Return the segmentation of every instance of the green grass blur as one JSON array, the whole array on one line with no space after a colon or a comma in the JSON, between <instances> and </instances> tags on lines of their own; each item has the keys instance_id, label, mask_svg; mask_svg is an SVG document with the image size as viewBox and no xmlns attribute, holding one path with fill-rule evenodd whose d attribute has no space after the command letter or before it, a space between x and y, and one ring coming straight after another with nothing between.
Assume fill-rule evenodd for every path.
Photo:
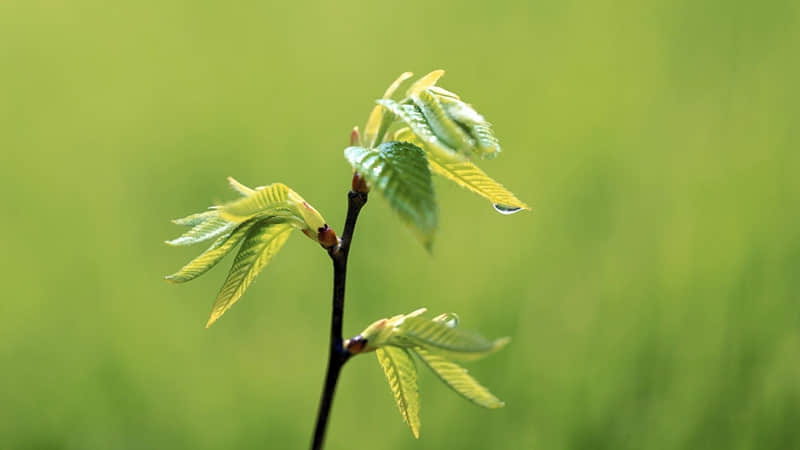
<instances>
[{"instance_id":1,"label":"green grass blur","mask_svg":"<svg viewBox=\"0 0 800 450\"><path fill-rule=\"evenodd\" d=\"M374 100L401 71L448 70L441 85L460 93L494 123L505 153L481 166L531 205L534 212L502 217L477 196L437 180L442 225L430 257L376 195L361 215L350 263L345 332L351 335L378 318L426 306L433 312L457 311L465 327L514 338L510 347L468 368L508 404L503 410L484 411L457 397L429 373L422 373L422 437L417 443L401 420L374 356L355 358L344 370L327 439L329 449L601 449L800 449L800 89L800 4L791 1L537 2L239 2L135 2L7 0L0 2L0 182L4 208L0 225L0 275L3 287L0 334L0 447L12 449L294 449L308 446L325 367L332 276L326 254L298 232L236 306L208 331L203 326L231 258L195 282L173 287L161 279L205 248L173 249L162 243L181 231L168 220L235 196L224 181L229 174L252 186L282 180L304 195L341 231L350 169L342 155L352 125L363 124Z\"/></svg>"}]
</instances>

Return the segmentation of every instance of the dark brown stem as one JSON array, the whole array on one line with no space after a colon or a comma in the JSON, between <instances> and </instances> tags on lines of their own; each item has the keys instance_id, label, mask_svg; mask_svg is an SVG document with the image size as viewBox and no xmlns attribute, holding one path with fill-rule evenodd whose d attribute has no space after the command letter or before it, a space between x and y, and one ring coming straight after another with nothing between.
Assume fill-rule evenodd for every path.
<instances>
[{"instance_id":1,"label":"dark brown stem","mask_svg":"<svg viewBox=\"0 0 800 450\"><path fill-rule=\"evenodd\" d=\"M350 191L348 195L348 206L346 220L340 243L328 250L334 270L333 305L332 312L329 354L327 372L319 406L318 414L311 447L312 450L321 450L323 445L330 411L339 375L342 368L351 355L343 346L342 330L347 262L350 246L359 212L367 201L367 193Z\"/></svg>"}]
</instances>

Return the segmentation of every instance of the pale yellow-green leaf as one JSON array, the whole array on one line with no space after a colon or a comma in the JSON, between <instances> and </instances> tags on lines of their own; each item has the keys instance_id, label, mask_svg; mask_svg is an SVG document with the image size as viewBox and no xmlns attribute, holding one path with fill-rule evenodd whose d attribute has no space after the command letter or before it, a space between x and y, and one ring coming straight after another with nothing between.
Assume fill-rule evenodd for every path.
<instances>
[{"instance_id":1,"label":"pale yellow-green leaf","mask_svg":"<svg viewBox=\"0 0 800 450\"><path fill-rule=\"evenodd\" d=\"M439 69L431 72L422 77L417 81L407 90L406 95L409 97L414 95L421 91L429 88L435 85L438 80L445 74L444 70Z\"/></svg>"},{"instance_id":2,"label":"pale yellow-green leaf","mask_svg":"<svg viewBox=\"0 0 800 450\"><path fill-rule=\"evenodd\" d=\"M230 308L238 300L260 272L284 244L294 227L290 224L284 222L264 221L256 224L253 228L249 230L213 306L211 314L206 326L208 327Z\"/></svg>"},{"instance_id":3,"label":"pale yellow-green leaf","mask_svg":"<svg viewBox=\"0 0 800 450\"><path fill-rule=\"evenodd\" d=\"M456 392L467 399L480 406L487 408L500 408L505 404L469 375L467 370L455 363L446 359L435 353L420 347L415 347L413 350L422 361L444 382Z\"/></svg>"},{"instance_id":4,"label":"pale yellow-green leaf","mask_svg":"<svg viewBox=\"0 0 800 450\"><path fill-rule=\"evenodd\" d=\"M511 192L502 185L490 177L471 161L449 161L443 158L438 158L433 155L428 158L431 171L487 199L494 205L504 206L508 209L523 209L530 210L530 207L520 200Z\"/></svg>"},{"instance_id":5,"label":"pale yellow-green leaf","mask_svg":"<svg viewBox=\"0 0 800 450\"><path fill-rule=\"evenodd\" d=\"M285 217L291 217L296 215L288 203L288 199L290 190L287 186L281 183L274 183L257 190L252 194L224 205L220 209L221 215L227 219L234 222L242 222L254 217L278 216Z\"/></svg>"},{"instance_id":6,"label":"pale yellow-green leaf","mask_svg":"<svg viewBox=\"0 0 800 450\"><path fill-rule=\"evenodd\" d=\"M431 86L427 89L441 98L446 98L458 100L461 98L458 95L452 92L438 86Z\"/></svg>"},{"instance_id":7,"label":"pale yellow-green leaf","mask_svg":"<svg viewBox=\"0 0 800 450\"><path fill-rule=\"evenodd\" d=\"M520 200L511 192L502 185L490 177L471 161L445 157L429 152L428 161L432 172L445 178L489 200L497 210L503 213L517 211L523 209L530 210L530 207ZM407 128L403 128L394 133L393 139L400 141L411 142L426 149L422 142Z\"/></svg>"},{"instance_id":8,"label":"pale yellow-green leaf","mask_svg":"<svg viewBox=\"0 0 800 450\"><path fill-rule=\"evenodd\" d=\"M238 181L232 177L228 177L227 179L231 187L235 190L242 195L246 197L255 194L256 190L248 187Z\"/></svg>"},{"instance_id":9,"label":"pale yellow-green leaf","mask_svg":"<svg viewBox=\"0 0 800 450\"><path fill-rule=\"evenodd\" d=\"M216 207L212 207L212 208L206 211L199 213L192 214L188 216L181 218L172 220L172 222L178 225L188 226L193 227L201 223L206 221L210 218L219 214L219 212Z\"/></svg>"},{"instance_id":10,"label":"pale yellow-green leaf","mask_svg":"<svg viewBox=\"0 0 800 450\"><path fill-rule=\"evenodd\" d=\"M301 229L309 230L313 232L315 237L317 231L326 225L326 223L324 219L318 211L301 197L298 193L290 189L288 196L288 200L290 207L294 211L299 214L302 224Z\"/></svg>"},{"instance_id":11,"label":"pale yellow-green leaf","mask_svg":"<svg viewBox=\"0 0 800 450\"><path fill-rule=\"evenodd\" d=\"M441 157L466 159L465 154L459 152L455 149L450 147L438 137L426 119L422 111L414 103L400 103L387 99L381 99L376 102L386 107L390 111L402 122L409 127L409 132L413 133L418 141L424 144L424 149L429 153L437 154Z\"/></svg>"},{"instance_id":12,"label":"pale yellow-green leaf","mask_svg":"<svg viewBox=\"0 0 800 450\"><path fill-rule=\"evenodd\" d=\"M489 122L470 105L456 98L446 95L434 95L439 102L447 116L458 124L472 137L474 146L473 151L483 158L494 158L500 153L501 149L499 143L492 130ZM434 93L433 88L426 92Z\"/></svg>"},{"instance_id":13,"label":"pale yellow-green leaf","mask_svg":"<svg viewBox=\"0 0 800 450\"><path fill-rule=\"evenodd\" d=\"M451 359L464 360L472 360L481 358L505 346L510 341L509 337L495 340L489 340L477 334L450 327L445 323L421 317L406 317L398 327L395 335L398 346L411 344L414 348L418 346L438 353Z\"/></svg>"},{"instance_id":14,"label":"pale yellow-green leaf","mask_svg":"<svg viewBox=\"0 0 800 450\"><path fill-rule=\"evenodd\" d=\"M273 183L273 184L255 189L247 196L224 205L220 209L220 216L232 222L239 223L252 218L267 218L278 217L290 222L297 228L312 231L309 236L314 238L318 229L324 226L325 222L321 215L297 193L282 183ZM236 186L240 185L236 181Z\"/></svg>"},{"instance_id":15,"label":"pale yellow-green leaf","mask_svg":"<svg viewBox=\"0 0 800 450\"><path fill-rule=\"evenodd\" d=\"M377 359L383 369L403 420L408 424L415 438L419 438L420 421L419 414L420 407L416 368L412 357L406 349L390 346L376 349Z\"/></svg>"},{"instance_id":16,"label":"pale yellow-green leaf","mask_svg":"<svg viewBox=\"0 0 800 450\"><path fill-rule=\"evenodd\" d=\"M169 281L173 283L181 283L190 281L205 273L213 267L234 247L241 242L255 222L246 222L238 226L233 232L220 237L204 252L181 268L177 273L164 277Z\"/></svg>"},{"instance_id":17,"label":"pale yellow-green leaf","mask_svg":"<svg viewBox=\"0 0 800 450\"><path fill-rule=\"evenodd\" d=\"M232 222L220 217L217 210L207 211L213 214L206 215L203 213L194 218L190 219L192 216L182 219L184 223L196 223L194 227L177 238L166 242L167 244L177 246L190 245L206 241L228 233L234 229L238 224L237 222Z\"/></svg>"},{"instance_id":18,"label":"pale yellow-green leaf","mask_svg":"<svg viewBox=\"0 0 800 450\"><path fill-rule=\"evenodd\" d=\"M430 92L426 90L422 90L411 96L410 98L419 109L436 136L450 148L467 154L471 153L476 144L474 140L454 120L449 117L436 97Z\"/></svg>"},{"instance_id":19,"label":"pale yellow-green leaf","mask_svg":"<svg viewBox=\"0 0 800 450\"><path fill-rule=\"evenodd\" d=\"M364 130L364 143L367 147L372 148L379 144L382 140L383 136L393 120L393 114L380 105L376 105L371 112ZM386 90L382 98L389 99L403 82L413 75L411 72L405 72L398 77Z\"/></svg>"},{"instance_id":20,"label":"pale yellow-green leaf","mask_svg":"<svg viewBox=\"0 0 800 450\"><path fill-rule=\"evenodd\" d=\"M397 331L396 327L409 317L416 317L426 312L427 308L420 308L408 314L402 314L396 315L390 318L384 318L376 321L371 324L358 335L367 340L367 345L364 351L370 351L387 344L391 341L393 334Z\"/></svg>"}]
</instances>

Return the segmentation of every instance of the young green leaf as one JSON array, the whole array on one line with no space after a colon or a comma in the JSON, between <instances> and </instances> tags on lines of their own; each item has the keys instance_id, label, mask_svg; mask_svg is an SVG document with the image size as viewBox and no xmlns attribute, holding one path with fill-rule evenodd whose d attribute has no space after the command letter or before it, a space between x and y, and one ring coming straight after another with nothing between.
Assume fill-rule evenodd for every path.
<instances>
[{"instance_id":1,"label":"young green leaf","mask_svg":"<svg viewBox=\"0 0 800 450\"><path fill-rule=\"evenodd\" d=\"M457 364L452 362L437 354L421 347L415 347L412 351L444 382L456 392L462 396L480 406L492 409L504 406L503 402L493 395L483 386L479 383L473 377L469 375L467 370Z\"/></svg>"},{"instance_id":2,"label":"young green leaf","mask_svg":"<svg viewBox=\"0 0 800 450\"><path fill-rule=\"evenodd\" d=\"M225 205L221 208L222 216L231 221L240 222L256 217L276 216L290 218L298 215L293 206L289 202L289 196L290 188L282 183L274 183L270 185L254 191L249 195L229 203Z\"/></svg>"},{"instance_id":3,"label":"young green leaf","mask_svg":"<svg viewBox=\"0 0 800 450\"><path fill-rule=\"evenodd\" d=\"M191 261L174 274L167 276L167 280L174 283L181 283L190 281L205 273L213 267L234 247L240 243L255 222L249 221L238 226L233 232L220 237L203 253Z\"/></svg>"},{"instance_id":4,"label":"young green leaf","mask_svg":"<svg viewBox=\"0 0 800 450\"><path fill-rule=\"evenodd\" d=\"M218 215L219 213L216 207L211 207L209 210L198 213L192 214L188 216L181 218L172 220L172 222L178 225L193 227L208 220L210 218Z\"/></svg>"},{"instance_id":5,"label":"young green leaf","mask_svg":"<svg viewBox=\"0 0 800 450\"><path fill-rule=\"evenodd\" d=\"M373 148L377 145L382 142L384 135L394 119L394 115L381 105L376 105L371 112L364 130L364 144L369 148ZM411 72L405 72L398 77L387 89L382 98L389 99L403 82L413 75Z\"/></svg>"},{"instance_id":6,"label":"young green leaf","mask_svg":"<svg viewBox=\"0 0 800 450\"><path fill-rule=\"evenodd\" d=\"M498 155L501 149L499 143L494 134L488 121L480 114L469 105L456 97L452 97L453 93L441 94L434 94L437 92L448 92L443 90L434 91L432 88L428 92L439 101L446 115L452 120L458 124L460 128L466 130L473 140L473 151L483 158L493 158Z\"/></svg>"},{"instance_id":7,"label":"young green leaf","mask_svg":"<svg viewBox=\"0 0 800 450\"><path fill-rule=\"evenodd\" d=\"M387 346L395 346L412 349L420 347L452 359L465 360L473 360L481 358L500 349L511 340L507 337L494 340L489 340L477 334L457 328L459 317L453 313L442 314L431 319L422 316L426 311L425 307L408 314L402 314L376 321L361 332L353 342L359 343L359 350L354 353L368 352ZM345 347L349 349L349 341L345 341Z\"/></svg>"},{"instance_id":8,"label":"young green leaf","mask_svg":"<svg viewBox=\"0 0 800 450\"><path fill-rule=\"evenodd\" d=\"M175 220L183 223L189 223L194 224L192 228L177 238L166 242L168 245L179 246L190 245L206 241L227 233L233 230L239 224L227 220L219 216L219 212L215 210L205 212L213 214L205 214L189 216L183 219Z\"/></svg>"},{"instance_id":9,"label":"young green leaf","mask_svg":"<svg viewBox=\"0 0 800 450\"><path fill-rule=\"evenodd\" d=\"M377 349L376 354L378 361L383 369L403 420L408 424L415 438L419 438L420 421L419 414L420 407L416 368L412 357L406 349L391 346Z\"/></svg>"},{"instance_id":10,"label":"young green leaf","mask_svg":"<svg viewBox=\"0 0 800 450\"><path fill-rule=\"evenodd\" d=\"M232 177L228 177L227 179L231 187L243 196L247 197L248 196L255 194L256 190L248 187L238 181Z\"/></svg>"},{"instance_id":11,"label":"young green leaf","mask_svg":"<svg viewBox=\"0 0 800 450\"><path fill-rule=\"evenodd\" d=\"M450 148L462 153L469 154L476 145L475 141L471 138L459 124L449 117L439 101L431 92L424 90L410 97L423 115L435 135Z\"/></svg>"},{"instance_id":12,"label":"young green leaf","mask_svg":"<svg viewBox=\"0 0 800 450\"><path fill-rule=\"evenodd\" d=\"M429 153L432 153L442 157L466 159L466 156L455 149L448 146L434 131L421 110L414 103L400 103L387 99L381 99L376 102L385 107L391 112L411 130L419 142L425 143L423 148Z\"/></svg>"},{"instance_id":13,"label":"young green leaf","mask_svg":"<svg viewBox=\"0 0 800 450\"><path fill-rule=\"evenodd\" d=\"M411 226L425 247L430 250L438 219L438 212L428 163L423 151L412 143L387 142L372 150L361 147L348 147L345 151L345 156L356 171L365 178L371 188L381 192L404 222Z\"/></svg>"},{"instance_id":14,"label":"young green leaf","mask_svg":"<svg viewBox=\"0 0 800 450\"><path fill-rule=\"evenodd\" d=\"M173 221L178 224L192 227L188 232L167 243L173 245L187 245L217 238L210 247L175 273L166 277L167 281L180 283L192 280L211 269L228 253L241 243L237 256L213 307L207 326L209 326L237 301L258 274L283 245L293 229L298 229L325 248L330 248L338 244L338 237L326 224L322 216L297 193L281 183L252 189L229 177L230 186L244 197L200 213L190 215Z\"/></svg>"},{"instance_id":15,"label":"young green leaf","mask_svg":"<svg viewBox=\"0 0 800 450\"><path fill-rule=\"evenodd\" d=\"M507 214L523 210L530 210L530 207L520 200L511 192L502 185L490 177L471 161L458 158L444 157L437 153L428 152L429 165L432 172L445 178L489 200L497 211ZM394 133L394 140L414 143L419 146L423 145L408 128L403 128Z\"/></svg>"},{"instance_id":16,"label":"young green leaf","mask_svg":"<svg viewBox=\"0 0 800 450\"><path fill-rule=\"evenodd\" d=\"M408 98L424 90L434 86L443 75L446 74L444 70L439 69L431 72L427 74L422 77L417 81L407 90L406 95Z\"/></svg>"},{"instance_id":17,"label":"young green leaf","mask_svg":"<svg viewBox=\"0 0 800 450\"><path fill-rule=\"evenodd\" d=\"M419 347L439 353L452 359L463 360L472 360L481 358L500 349L510 341L508 337L490 341L479 335L451 327L445 323L421 317L407 317L397 326L396 337L398 342L406 341L408 346Z\"/></svg>"},{"instance_id":18,"label":"young green leaf","mask_svg":"<svg viewBox=\"0 0 800 450\"><path fill-rule=\"evenodd\" d=\"M239 299L255 278L284 244L294 227L291 224L273 220L258 223L248 231L243 243L234 261L231 269L221 289L213 306L212 311L206 326L207 328L228 310Z\"/></svg>"}]
</instances>

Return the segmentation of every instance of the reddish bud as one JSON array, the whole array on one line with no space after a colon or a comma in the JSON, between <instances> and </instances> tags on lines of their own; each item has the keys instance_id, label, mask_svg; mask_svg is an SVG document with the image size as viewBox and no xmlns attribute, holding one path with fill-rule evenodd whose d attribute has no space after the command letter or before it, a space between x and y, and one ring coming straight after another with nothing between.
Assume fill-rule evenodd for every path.
<instances>
[{"instance_id":1,"label":"reddish bud","mask_svg":"<svg viewBox=\"0 0 800 450\"><path fill-rule=\"evenodd\" d=\"M362 352L366 346L368 342L363 336L359 335L345 341L344 345L348 352L352 355L354 355Z\"/></svg>"},{"instance_id":2,"label":"reddish bud","mask_svg":"<svg viewBox=\"0 0 800 450\"><path fill-rule=\"evenodd\" d=\"M353 146L359 145L360 141L360 136L358 126L355 126L351 132L350 137L350 145Z\"/></svg>"},{"instance_id":3,"label":"reddish bud","mask_svg":"<svg viewBox=\"0 0 800 450\"><path fill-rule=\"evenodd\" d=\"M318 240L320 244L323 248L328 249L332 248L338 244L339 240L334 230L325 223L324 227L320 227L317 234Z\"/></svg>"},{"instance_id":4,"label":"reddish bud","mask_svg":"<svg viewBox=\"0 0 800 450\"><path fill-rule=\"evenodd\" d=\"M352 179L351 187L352 191L360 193L365 193L365 194L369 192L369 188L367 184L365 179L359 174L355 172Z\"/></svg>"}]
</instances>

